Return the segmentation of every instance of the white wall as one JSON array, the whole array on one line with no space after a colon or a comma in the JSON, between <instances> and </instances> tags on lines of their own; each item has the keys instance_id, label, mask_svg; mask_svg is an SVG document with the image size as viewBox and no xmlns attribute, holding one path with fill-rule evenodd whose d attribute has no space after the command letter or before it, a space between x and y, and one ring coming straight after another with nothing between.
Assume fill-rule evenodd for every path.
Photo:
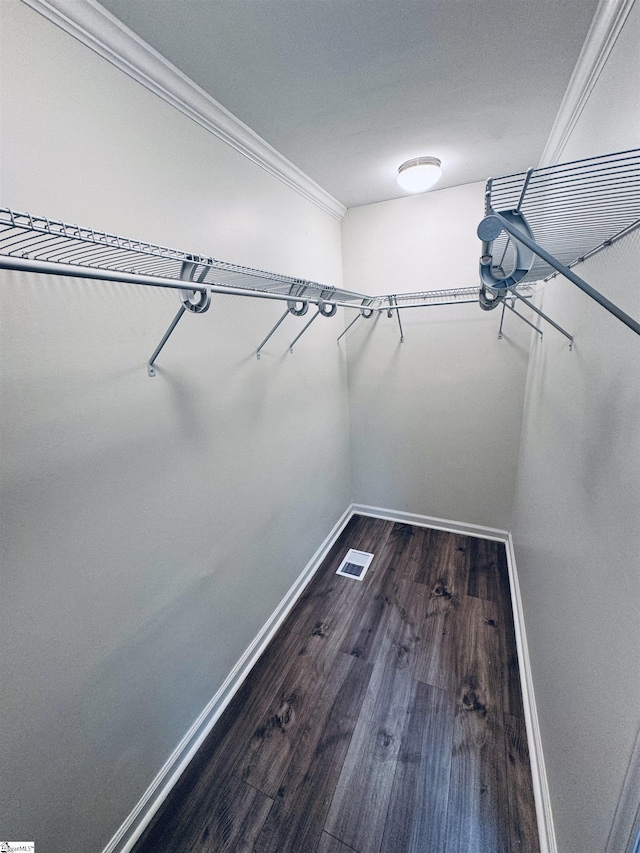
<instances>
[{"instance_id":1,"label":"white wall","mask_svg":"<svg viewBox=\"0 0 640 853\"><path fill-rule=\"evenodd\" d=\"M640 562L637 555L640 530L640 339L566 280L558 278L544 286L544 310L577 337L573 354L562 337L549 332L542 347L533 347L528 379L514 526L514 536L539 716L559 850L564 853L623 850L623 841L607 848L607 839L640 722ZM640 146L640 6L636 4L560 159L564 161ZM633 316L640 319L640 232L634 233L577 268L576 272Z\"/></svg>"},{"instance_id":2,"label":"white wall","mask_svg":"<svg viewBox=\"0 0 640 853\"><path fill-rule=\"evenodd\" d=\"M173 292L5 272L0 283L1 313L2 563L3 837L35 839L38 851L101 850L349 503L348 418L344 356L334 343L343 323L319 318L291 357L284 352L303 321L288 319L257 363L253 351L284 308L281 304L216 296L207 315L184 317L159 359L157 379L147 378L145 363L179 307ZM3 0L2 13L2 205L341 286L340 223L203 130L17 0Z\"/></svg>"},{"instance_id":3,"label":"white wall","mask_svg":"<svg viewBox=\"0 0 640 853\"><path fill-rule=\"evenodd\" d=\"M499 311L484 313L476 303L402 311L405 342L400 345L397 319L360 320L347 335L354 501L504 529L510 528L528 355L529 329L511 314L506 319L504 339L498 341ZM478 183L351 209L343 221L343 250L345 287L375 294L477 286L480 243L474 233L483 216L484 184Z\"/></svg>"}]
</instances>

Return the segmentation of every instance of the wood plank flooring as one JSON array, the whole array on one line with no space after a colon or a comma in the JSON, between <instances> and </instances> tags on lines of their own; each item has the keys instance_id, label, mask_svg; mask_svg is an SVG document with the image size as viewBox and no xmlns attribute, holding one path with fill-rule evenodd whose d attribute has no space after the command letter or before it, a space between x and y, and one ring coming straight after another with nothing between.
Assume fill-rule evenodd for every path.
<instances>
[{"instance_id":1,"label":"wood plank flooring","mask_svg":"<svg viewBox=\"0 0 640 853\"><path fill-rule=\"evenodd\" d=\"M223 853L539 853L539 849L504 545L497 542L354 515L284 623L134 848L134 853ZM349 547L376 554L362 583L334 574Z\"/></svg>"}]
</instances>

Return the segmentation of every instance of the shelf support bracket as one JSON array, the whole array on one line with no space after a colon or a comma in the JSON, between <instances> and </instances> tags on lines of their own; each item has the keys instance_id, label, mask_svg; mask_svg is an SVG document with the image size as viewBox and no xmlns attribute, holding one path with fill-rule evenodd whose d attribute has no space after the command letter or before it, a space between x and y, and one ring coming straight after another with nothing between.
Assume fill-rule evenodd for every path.
<instances>
[{"instance_id":1,"label":"shelf support bracket","mask_svg":"<svg viewBox=\"0 0 640 853\"><path fill-rule=\"evenodd\" d=\"M360 312L349 324L339 336L337 339L338 346L341 339L355 324L360 318L362 316Z\"/></svg>"},{"instance_id":2,"label":"shelf support bracket","mask_svg":"<svg viewBox=\"0 0 640 853\"><path fill-rule=\"evenodd\" d=\"M289 347L289 351L292 355L294 346L311 325L318 317L322 312L320 307L318 307L317 311L309 321L305 325L301 331L291 343Z\"/></svg>"},{"instance_id":3,"label":"shelf support bracket","mask_svg":"<svg viewBox=\"0 0 640 853\"><path fill-rule=\"evenodd\" d=\"M148 376L153 378L157 375L154 364L161 351L182 317L187 310L197 314L206 312L210 305L210 292L206 286L195 289L187 289L179 291L182 304L167 330L147 363ZM181 269L180 278L187 282L192 282L195 277L198 264L192 261L183 261ZM202 283L209 268L205 265L198 279L198 284Z\"/></svg>"},{"instance_id":4,"label":"shelf support bracket","mask_svg":"<svg viewBox=\"0 0 640 853\"><path fill-rule=\"evenodd\" d=\"M396 312L398 323L400 334L400 344L404 343L403 327L402 326L400 314L397 301L397 298L394 294L393 298L396 308Z\"/></svg>"},{"instance_id":5,"label":"shelf support bracket","mask_svg":"<svg viewBox=\"0 0 640 853\"><path fill-rule=\"evenodd\" d=\"M569 340L569 351L573 350L574 337L554 321L547 315L539 309L530 301L524 298L513 289L509 291L518 299L522 301L540 317L551 325Z\"/></svg>"},{"instance_id":6,"label":"shelf support bracket","mask_svg":"<svg viewBox=\"0 0 640 853\"><path fill-rule=\"evenodd\" d=\"M290 308L287 308L284 313L276 323L258 347L256 351L256 357L259 361L261 357L261 350L269 340L275 332L283 322L290 312Z\"/></svg>"},{"instance_id":7,"label":"shelf support bracket","mask_svg":"<svg viewBox=\"0 0 640 853\"><path fill-rule=\"evenodd\" d=\"M186 310L185 306L181 305L178 311L154 352L149 360L147 367L149 377L156 377L156 371L154 365L156 359Z\"/></svg>"},{"instance_id":8,"label":"shelf support bracket","mask_svg":"<svg viewBox=\"0 0 640 853\"><path fill-rule=\"evenodd\" d=\"M370 307L372 299L366 297L358 314L337 338L337 344L339 345L341 338L351 329L360 318L369 319L376 313L376 310Z\"/></svg>"},{"instance_id":9,"label":"shelf support bracket","mask_svg":"<svg viewBox=\"0 0 640 853\"><path fill-rule=\"evenodd\" d=\"M508 308L512 312L529 326L539 335L541 340L543 337L543 331L525 317L514 308L513 305L509 305L506 298L503 303L503 317L504 315L504 307ZM501 322L501 330L502 328L502 320ZM502 337L501 333L498 337Z\"/></svg>"},{"instance_id":10,"label":"shelf support bracket","mask_svg":"<svg viewBox=\"0 0 640 853\"><path fill-rule=\"evenodd\" d=\"M498 334L498 340L502 340L503 336L503 326L505 314L506 304L506 300L502 300L502 308L500 324Z\"/></svg>"}]
</instances>

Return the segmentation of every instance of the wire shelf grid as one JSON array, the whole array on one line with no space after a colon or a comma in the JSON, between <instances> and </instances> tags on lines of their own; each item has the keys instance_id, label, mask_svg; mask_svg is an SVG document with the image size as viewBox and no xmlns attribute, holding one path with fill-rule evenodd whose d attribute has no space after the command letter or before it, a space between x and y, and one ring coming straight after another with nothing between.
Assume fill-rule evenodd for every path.
<instances>
[{"instance_id":1,"label":"wire shelf grid","mask_svg":"<svg viewBox=\"0 0 640 853\"><path fill-rule=\"evenodd\" d=\"M257 296L270 294L296 302L305 300L334 302L355 308L377 311L402 308L477 302L479 286L392 295L370 296L303 279L232 264L206 255L185 252L47 218L0 207L0 256L58 265L62 273L72 267L79 272L86 270L88 277L99 278L101 273L149 276L172 282L178 287L187 288L189 284L180 278L185 263L193 266L191 282L195 287L217 286L240 289ZM11 262L5 262L4 266L11 268Z\"/></svg>"},{"instance_id":2,"label":"wire shelf grid","mask_svg":"<svg viewBox=\"0 0 640 853\"><path fill-rule=\"evenodd\" d=\"M133 240L116 235L0 207L0 255L58 264L66 264L85 268L89 271L107 271L159 277L169 280L180 280L183 263L196 264L196 269L192 281L200 285L219 285L255 291L328 300L332 298L360 304L363 295L311 281L225 262L209 256L176 250L146 242Z\"/></svg>"},{"instance_id":3,"label":"wire shelf grid","mask_svg":"<svg viewBox=\"0 0 640 853\"><path fill-rule=\"evenodd\" d=\"M566 266L571 267L595 250L614 241L640 224L640 148L628 151L546 167L488 180L486 198L487 208L497 212L517 210L524 214L539 245ZM498 276L508 272L514 256L511 240L503 231L492 245L493 269ZM521 282L538 281L555 273L554 268L536 256L532 267Z\"/></svg>"}]
</instances>

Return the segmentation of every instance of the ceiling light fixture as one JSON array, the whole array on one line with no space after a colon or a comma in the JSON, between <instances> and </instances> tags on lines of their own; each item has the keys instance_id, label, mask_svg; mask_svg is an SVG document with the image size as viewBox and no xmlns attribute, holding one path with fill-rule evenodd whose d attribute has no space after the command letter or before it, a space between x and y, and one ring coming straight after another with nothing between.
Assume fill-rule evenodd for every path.
<instances>
[{"instance_id":1,"label":"ceiling light fixture","mask_svg":"<svg viewBox=\"0 0 640 853\"><path fill-rule=\"evenodd\" d=\"M430 188L438 181L442 174L441 162L438 158L432 157L418 157L402 163L398 170L397 182L405 190L412 193L424 192Z\"/></svg>"}]
</instances>

